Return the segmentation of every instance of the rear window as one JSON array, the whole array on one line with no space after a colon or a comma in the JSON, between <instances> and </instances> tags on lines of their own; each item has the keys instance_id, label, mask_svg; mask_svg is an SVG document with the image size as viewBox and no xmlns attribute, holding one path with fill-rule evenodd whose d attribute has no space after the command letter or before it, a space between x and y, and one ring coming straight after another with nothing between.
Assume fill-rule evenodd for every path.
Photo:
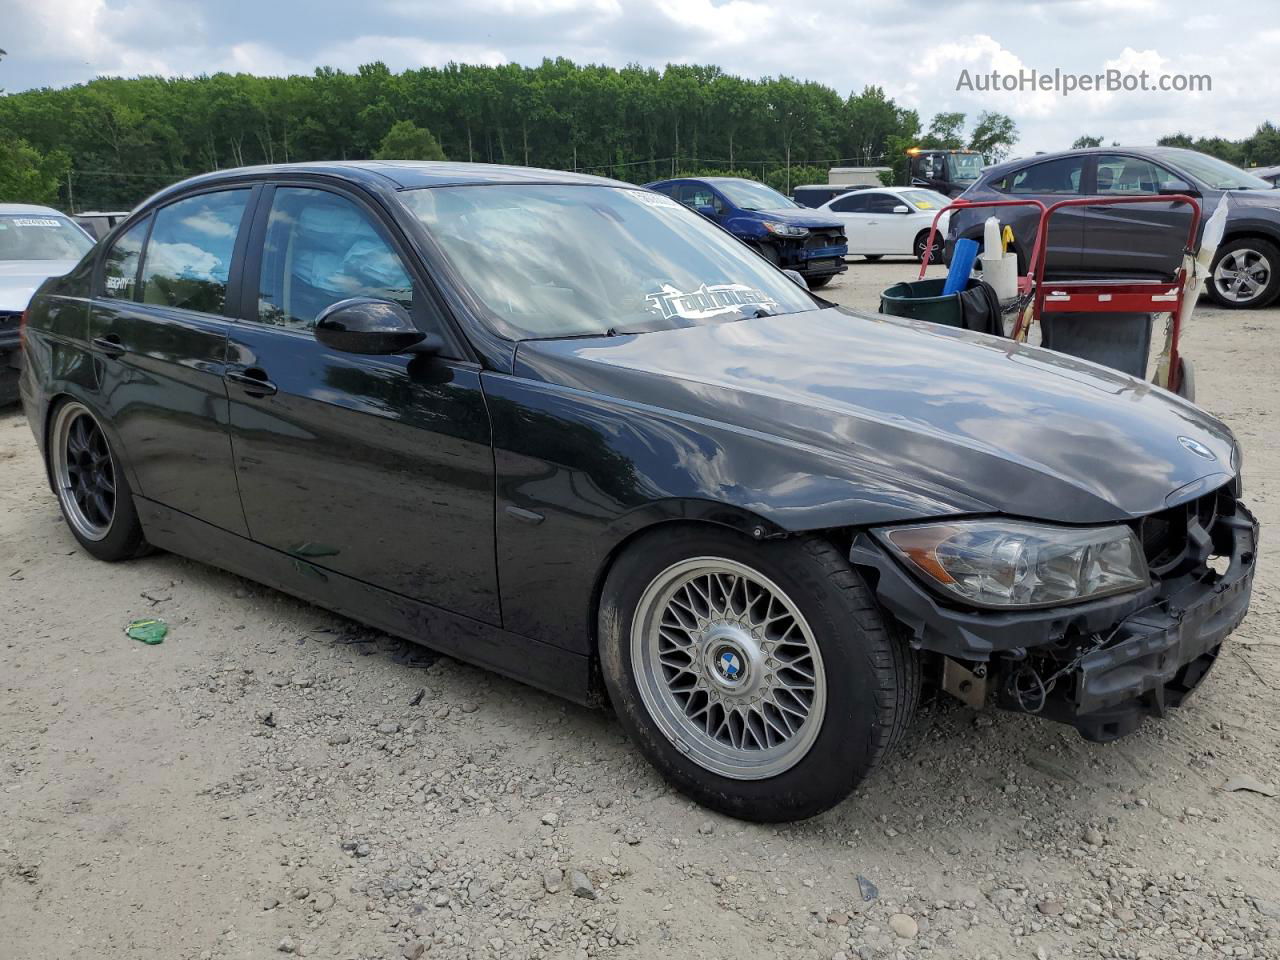
<instances>
[{"instance_id":1,"label":"rear window","mask_svg":"<svg viewBox=\"0 0 1280 960\"><path fill-rule=\"evenodd\" d=\"M61 215L37 213L0 214L0 261L79 261L93 245L93 240L80 228Z\"/></svg>"}]
</instances>

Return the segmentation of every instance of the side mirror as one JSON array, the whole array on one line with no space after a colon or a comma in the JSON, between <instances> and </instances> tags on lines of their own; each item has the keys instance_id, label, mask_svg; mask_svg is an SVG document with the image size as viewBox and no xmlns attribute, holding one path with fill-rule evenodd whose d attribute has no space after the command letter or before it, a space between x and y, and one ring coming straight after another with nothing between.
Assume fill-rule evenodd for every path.
<instances>
[{"instance_id":1,"label":"side mirror","mask_svg":"<svg viewBox=\"0 0 1280 960\"><path fill-rule=\"evenodd\" d=\"M793 269L784 269L783 271L786 276L803 289L808 290L809 288L807 282L802 274Z\"/></svg>"},{"instance_id":2,"label":"side mirror","mask_svg":"<svg viewBox=\"0 0 1280 960\"><path fill-rule=\"evenodd\" d=\"M908 214L912 211L905 205L896 205L893 209L893 214L903 215Z\"/></svg>"},{"instance_id":3,"label":"side mirror","mask_svg":"<svg viewBox=\"0 0 1280 960\"><path fill-rule=\"evenodd\" d=\"M696 207L696 210L701 214L708 217L714 217L716 214L714 207L710 205L704 205Z\"/></svg>"},{"instance_id":4,"label":"side mirror","mask_svg":"<svg viewBox=\"0 0 1280 960\"><path fill-rule=\"evenodd\" d=\"M1180 179L1171 179L1160 184L1158 193L1162 195L1182 194L1195 197L1200 196L1199 192L1189 183Z\"/></svg>"},{"instance_id":5,"label":"side mirror","mask_svg":"<svg viewBox=\"0 0 1280 960\"><path fill-rule=\"evenodd\" d=\"M442 345L438 338L429 337L416 327L407 311L397 303L379 299L360 297L335 302L320 313L314 331L316 339L326 346L342 352L365 355L393 355L411 351L418 353L436 353Z\"/></svg>"}]
</instances>

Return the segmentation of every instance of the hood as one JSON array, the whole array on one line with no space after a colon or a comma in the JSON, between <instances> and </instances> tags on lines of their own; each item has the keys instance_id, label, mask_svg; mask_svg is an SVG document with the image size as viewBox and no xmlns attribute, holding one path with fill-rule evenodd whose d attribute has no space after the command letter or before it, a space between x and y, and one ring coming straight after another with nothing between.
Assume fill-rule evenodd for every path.
<instances>
[{"instance_id":1,"label":"hood","mask_svg":"<svg viewBox=\"0 0 1280 960\"><path fill-rule=\"evenodd\" d=\"M78 261L53 261L49 260L27 261L0 260L0 312L20 312L25 310L33 294L48 277L64 275L75 267Z\"/></svg>"},{"instance_id":2,"label":"hood","mask_svg":"<svg viewBox=\"0 0 1280 960\"><path fill-rule=\"evenodd\" d=\"M1235 440L1226 426L1193 405L1153 385L1075 358L991 337L922 322L832 309L637 335L520 343L515 373L675 411L815 450L814 471L838 469L892 489L924 491L947 512L991 512L1064 523L1105 523L1156 512L1227 482L1234 473Z\"/></svg>"},{"instance_id":3,"label":"hood","mask_svg":"<svg viewBox=\"0 0 1280 960\"><path fill-rule=\"evenodd\" d=\"M1261 208L1272 210L1280 210L1280 188L1271 190L1238 190L1228 191L1230 206ZM1213 211L1208 210L1206 216Z\"/></svg>"},{"instance_id":4,"label":"hood","mask_svg":"<svg viewBox=\"0 0 1280 960\"><path fill-rule=\"evenodd\" d=\"M765 210L749 211L768 219L783 223L817 229L832 228L843 229L843 222L835 218L801 210L785 209Z\"/></svg>"}]
</instances>

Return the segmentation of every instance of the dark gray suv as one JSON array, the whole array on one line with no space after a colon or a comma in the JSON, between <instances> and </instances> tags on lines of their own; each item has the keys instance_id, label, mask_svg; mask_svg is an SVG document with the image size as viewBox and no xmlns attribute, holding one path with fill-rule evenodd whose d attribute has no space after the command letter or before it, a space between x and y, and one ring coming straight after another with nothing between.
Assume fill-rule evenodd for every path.
<instances>
[{"instance_id":1,"label":"dark gray suv","mask_svg":"<svg viewBox=\"0 0 1280 960\"><path fill-rule=\"evenodd\" d=\"M1047 277L1062 279L1075 276L1168 276L1176 270L1185 240L1189 214L1187 206L1159 200L1162 195L1187 194L1198 199L1207 219L1224 193L1229 195L1227 227L1213 266L1209 295L1220 305L1233 308L1264 307L1280 295L1280 192L1270 183L1216 158L1191 150L1161 147L1112 147L1038 155L989 167L961 197L970 201L1023 198L1040 200L1047 205L1072 196L1153 196L1152 204L1068 207L1054 214L1049 230ZM1002 220L1012 224L1022 268L1034 238L1037 216L1031 206L1016 212L998 212ZM951 216L948 249L958 236L981 240L983 221L994 211L983 209Z\"/></svg>"}]
</instances>

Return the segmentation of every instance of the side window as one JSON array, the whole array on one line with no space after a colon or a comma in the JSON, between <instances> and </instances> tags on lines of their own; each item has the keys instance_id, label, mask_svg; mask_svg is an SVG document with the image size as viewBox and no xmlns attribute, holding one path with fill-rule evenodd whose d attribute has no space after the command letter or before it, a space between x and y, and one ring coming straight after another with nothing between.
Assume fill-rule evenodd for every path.
<instances>
[{"instance_id":1,"label":"side window","mask_svg":"<svg viewBox=\"0 0 1280 960\"><path fill-rule=\"evenodd\" d=\"M1074 194L1079 192L1085 157L1075 156L1035 164L1009 174L995 186L999 191L1013 194Z\"/></svg>"},{"instance_id":2,"label":"side window","mask_svg":"<svg viewBox=\"0 0 1280 960\"><path fill-rule=\"evenodd\" d=\"M1135 157L1116 155L1103 155L1098 157L1096 178L1098 195L1155 195L1165 183L1178 179L1171 173L1147 160Z\"/></svg>"},{"instance_id":3,"label":"side window","mask_svg":"<svg viewBox=\"0 0 1280 960\"><path fill-rule=\"evenodd\" d=\"M717 214L724 213L723 205L717 196L706 185L694 183L681 184L678 198L680 202L696 210L705 207L712 207Z\"/></svg>"},{"instance_id":4,"label":"side window","mask_svg":"<svg viewBox=\"0 0 1280 960\"><path fill-rule=\"evenodd\" d=\"M307 188L279 187L274 193L262 255L258 318L260 322L300 329L312 329L320 312L337 301L353 297L370 297L394 301L412 310L413 286L405 265L365 212L350 200L326 191Z\"/></svg>"},{"instance_id":5,"label":"side window","mask_svg":"<svg viewBox=\"0 0 1280 960\"><path fill-rule=\"evenodd\" d=\"M648 188L674 198L675 186L671 184L661 184L650 188Z\"/></svg>"},{"instance_id":6,"label":"side window","mask_svg":"<svg viewBox=\"0 0 1280 960\"><path fill-rule=\"evenodd\" d=\"M836 212L849 213L863 213L868 212L869 197L864 193L854 193L840 197L831 204L831 209Z\"/></svg>"},{"instance_id":7,"label":"side window","mask_svg":"<svg viewBox=\"0 0 1280 960\"><path fill-rule=\"evenodd\" d=\"M157 211L144 262L143 302L215 314L223 314L233 251L241 220L250 192L247 188L198 195L177 201Z\"/></svg>"},{"instance_id":8,"label":"side window","mask_svg":"<svg viewBox=\"0 0 1280 960\"><path fill-rule=\"evenodd\" d=\"M115 299L136 300L136 281L144 242L151 218L147 217L124 232L112 245L103 257L103 296Z\"/></svg>"},{"instance_id":9,"label":"side window","mask_svg":"<svg viewBox=\"0 0 1280 960\"><path fill-rule=\"evenodd\" d=\"M892 213L895 207L905 205L905 201L894 195L879 193L869 195L867 212L878 214Z\"/></svg>"}]
</instances>

